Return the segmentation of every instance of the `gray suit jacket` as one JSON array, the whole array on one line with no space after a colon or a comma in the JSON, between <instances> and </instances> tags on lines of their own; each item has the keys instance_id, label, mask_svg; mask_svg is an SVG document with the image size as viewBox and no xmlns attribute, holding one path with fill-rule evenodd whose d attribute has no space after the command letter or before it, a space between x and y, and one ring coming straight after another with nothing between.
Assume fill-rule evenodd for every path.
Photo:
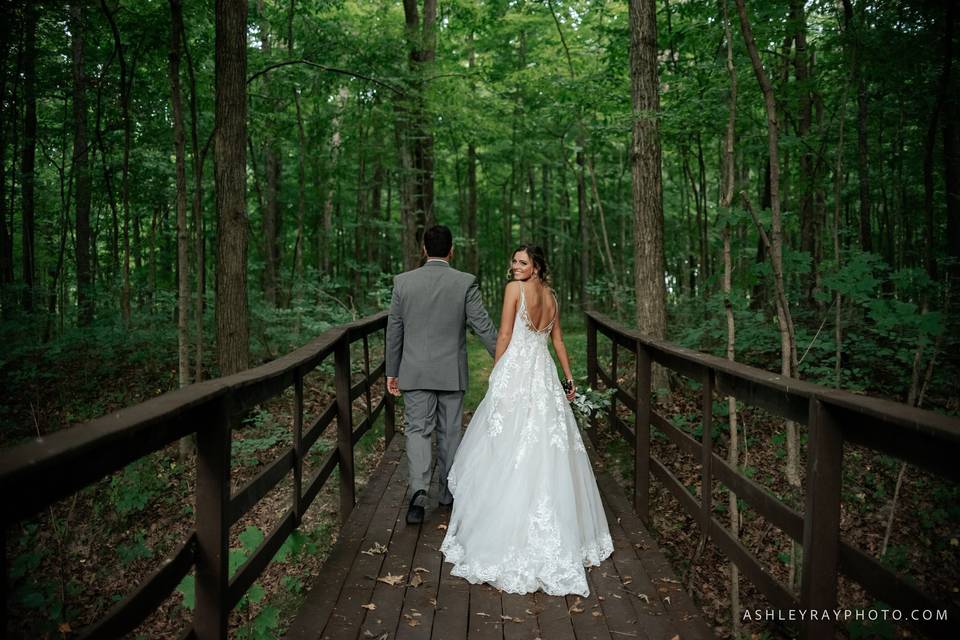
<instances>
[{"instance_id":1,"label":"gray suit jacket","mask_svg":"<svg viewBox=\"0 0 960 640\"><path fill-rule=\"evenodd\" d=\"M433 260L418 268L395 277L386 335L386 376L399 378L400 390L421 389L443 391L466 390L468 379L465 325L468 323L490 353L495 354L496 330L482 303L475 276L454 269L444 261Z\"/></svg>"}]
</instances>

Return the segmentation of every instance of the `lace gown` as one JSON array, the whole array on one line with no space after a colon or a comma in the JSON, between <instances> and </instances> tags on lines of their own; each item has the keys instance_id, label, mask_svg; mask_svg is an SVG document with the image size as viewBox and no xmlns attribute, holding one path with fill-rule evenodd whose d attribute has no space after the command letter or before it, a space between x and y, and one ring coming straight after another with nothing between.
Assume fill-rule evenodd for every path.
<instances>
[{"instance_id":1,"label":"lace gown","mask_svg":"<svg viewBox=\"0 0 960 640\"><path fill-rule=\"evenodd\" d=\"M561 385L546 342L554 321L539 332L530 323L522 287L511 343L491 373L487 394L479 405L462 440L448 476L448 485L456 500L441 551L454 566L450 573L474 583L486 582L506 592L522 594L542 590L549 595L589 594L584 566L595 566L612 553L613 547L595 478L576 422Z\"/></svg>"}]
</instances>

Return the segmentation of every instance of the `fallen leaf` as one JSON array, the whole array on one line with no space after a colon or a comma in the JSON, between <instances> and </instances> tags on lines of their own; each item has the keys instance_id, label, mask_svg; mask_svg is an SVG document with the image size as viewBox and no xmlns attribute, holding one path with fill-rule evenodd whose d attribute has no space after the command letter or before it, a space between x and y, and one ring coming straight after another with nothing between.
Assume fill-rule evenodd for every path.
<instances>
[{"instance_id":1,"label":"fallen leaf","mask_svg":"<svg viewBox=\"0 0 960 640\"><path fill-rule=\"evenodd\" d=\"M361 607L370 611L376 610L377 607L375 603L367 603L369 604L365 604L361 605Z\"/></svg>"},{"instance_id":2,"label":"fallen leaf","mask_svg":"<svg viewBox=\"0 0 960 640\"><path fill-rule=\"evenodd\" d=\"M477 614L476 615L484 617L490 617L490 614L483 612L477 612Z\"/></svg>"},{"instance_id":3,"label":"fallen leaf","mask_svg":"<svg viewBox=\"0 0 960 640\"><path fill-rule=\"evenodd\" d=\"M575 602L568 610L568 614L575 613L581 613L585 610L579 606L582 601L579 597Z\"/></svg>"},{"instance_id":4,"label":"fallen leaf","mask_svg":"<svg viewBox=\"0 0 960 640\"><path fill-rule=\"evenodd\" d=\"M445 530L447 529L447 525L445 524L441 524L437 525L437 527L438 530Z\"/></svg>"},{"instance_id":5,"label":"fallen leaf","mask_svg":"<svg viewBox=\"0 0 960 640\"><path fill-rule=\"evenodd\" d=\"M605 600L604 596L602 596L598 595L597 599L599 600L597 601L603 601Z\"/></svg>"},{"instance_id":6,"label":"fallen leaf","mask_svg":"<svg viewBox=\"0 0 960 640\"><path fill-rule=\"evenodd\" d=\"M504 620L516 623L523 623L524 621L523 619L506 615L501 615L501 619Z\"/></svg>"},{"instance_id":7,"label":"fallen leaf","mask_svg":"<svg viewBox=\"0 0 960 640\"><path fill-rule=\"evenodd\" d=\"M601 617L602 615L603 614L599 611L593 611L592 614L593 617Z\"/></svg>"},{"instance_id":8,"label":"fallen leaf","mask_svg":"<svg viewBox=\"0 0 960 640\"><path fill-rule=\"evenodd\" d=\"M423 580L419 573L415 573L413 577L410 582L410 587L418 587L423 584Z\"/></svg>"},{"instance_id":9,"label":"fallen leaf","mask_svg":"<svg viewBox=\"0 0 960 640\"><path fill-rule=\"evenodd\" d=\"M434 598L430 598L429 601L430 604L435 607L437 606L437 600Z\"/></svg>"},{"instance_id":10,"label":"fallen leaf","mask_svg":"<svg viewBox=\"0 0 960 640\"><path fill-rule=\"evenodd\" d=\"M664 602L669 605L671 604L670 598L669 596L665 596L663 599Z\"/></svg>"},{"instance_id":11,"label":"fallen leaf","mask_svg":"<svg viewBox=\"0 0 960 640\"><path fill-rule=\"evenodd\" d=\"M392 586L398 586L402 585L405 581L404 576L400 575L394 575L389 574L377 578L377 581L385 583Z\"/></svg>"},{"instance_id":12,"label":"fallen leaf","mask_svg":"<svg viewBox=\"0 0 960 640\"><path fill-rule=\"evenodd\" d=\"M367 550L361 551L361 553L366 554L371 556L381 554L385 554L387 551L387 547L377 542L375 542L373 547Z\"/></svg>"},{"instance_id":13,"label":"fallen leaf","mask_svg":"<svg viewBox=\"0 0 960 640\"><path fill-rule=\"evenodd\" d=\"M615 594L611 594L613 597L618 599L622 599L622 596L619 595L614 593Z\"/></svg>"},{"instance_id":14,"label":"fallen leaf","mask_svg":"<svg viewBox=\"0 0 960 640\"><path fill-rule=\"evenodd\" d=\"M633 580L632 581L632 576L627 575L629 576L623 576L622 580L622 584L627 585L631 584Z\"/></svg>"},{"instance_id":15,"label":"fallen leaf","mask_svg":"<svg viewBox=\"0 0 960 640\"><path fill-rule=\"evenodd\" d=\"M420 621L416 619L409 619L406 623L411 627L415 627L419 625Z\"/></svg>"},{"instance_id":16,"label":"fallen leaf","mask_svg":"<svg viewBox=\"0 0 960 640\"><path fill-rule=\"evenodd\" d=\"M64 622L58 625L58 630L61 634L66 635L71 633L72 629L69 623Z\"/></svg>"},{"instance_id":17,"label":"fallen leaf","mask_svg":"<svg viewBox=\"0 0 960 640\"><path fill-rule=\"evenodd\" d=\"M639 593L641 594L637 594L637 597L641 599L646 603L649 604L650 601L648 596L645 594Z\"/></svg>"},{"instance_id":18,"label":"fallen leaf","mask_svg":"<svg viewBox=\"0 0 960 640\"><path fill-rule=\"evenodd\" d=\"M413 569L413 571L419 573L419 572L432 573L428 569L421 567L417 567Z\"/></svg>"},{"instance_id":19,"label":"fallen leaf","mask_svg":"<svg viewBox=\"0 0 960 640\"><path fill-rule=\"evenodd\" d=\"M673 640L680 640L680 636L679 635L675 635L670 639Z\"/></svg>"}]
</instances>

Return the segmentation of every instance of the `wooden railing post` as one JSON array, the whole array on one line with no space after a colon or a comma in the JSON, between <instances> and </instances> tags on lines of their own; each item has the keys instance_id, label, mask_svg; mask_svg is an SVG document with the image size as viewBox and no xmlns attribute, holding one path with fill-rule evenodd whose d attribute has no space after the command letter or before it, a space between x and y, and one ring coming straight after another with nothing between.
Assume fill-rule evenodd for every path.
<instances>
[{"instance_id":1,"label":"wooden railing post","mask_svg":"<svg viewBox=\"0 0 960 640\"><path fill-rule=\"evenodd\" d=\"M701 441L702 445L701 454L702 475L701 480L701 505L702 509L701 518L701 544L705 544L710 530L710 523L712 515L712 474L711 470L712 450L712 408L714 380L712 370L707 369L702 380L701 398L702 424L703 429Z\"/></svg>"},{"instance_id":2,"label":"wooden railing post","mask_svg":"<svg viewBox=\"0 0 960 640\"><path fill-rule=\"evenodd\" d=\"M619 386L618 379L618 344L615 340L611 340L611 375L610 379L615 391ZM618 430L616 425L618 419L616 413L617 400L616 395L613 395L610 400L608 415L608 425L612 432Z\"/></svg>"},{"instance_id":3,"label":"wooden railing post","mask_svg":"<svg viewBox=\"0 0 960 640\"><path fill-rule=\"evenodd\" d=\"M384 381L384 399L385 405L384 409L385 443L389 445L395 434L395 420L396 416L395 399L386 389L386 370L385 368ZM386 358L386 329L384 329L384 361Z\"/></svg>"},{"instance_id":4,"label":"wooden railing post","mask_svg":"<svg viewBox=\"0 0 960 640\"><path fill-rule=\"evenodd\" d=\"M803 560L800 604L804 610L831 610L836 606L842 473L843 438L839 426L827 407L818 398L810 398L808 423L809 433L806 500L803 531ZM802 637L806 640L833 639L835 625L828 619L808 622L803 628Z\"/></svg>"},{"instance_id":5,"label":"wooden railing post","mask_svg":"<svg viewBox=\"0 0 960 640\"><path fill-rule=\"evenodd\" d=\"M198 640L221 640L227 637L229 566L228 560L229 528L228 512L230 495L231 424L232 417L230 398L226 396L212 404L209 423L197 429L197 464L196 519L197 549L195 576L196 606L194 620L194 631Z\"/></svg>"},{"instance_id":6,"label":"wooden railing post","mask_svg":"<svg viewBox=\"0 0 960 640\"><path fill-rule=\"evenodd\" d=\"M649 510L650 482L650 432L652 360L648 351L638 339L636 343L635 374L635 393L634 464L634 509L644 524L650 524Z\"/></svg>"},{"instance_id":7,"label":"wooden railing post","mask_svg":"<svg viewBox=\"0 0 960 640\"><path fill-rule=\"evenodd\" d=\"M295 517L295 523L298 527L303 517L302 498L302 476L304 452L303 447L303 419L304 409L303 372L298 368L294 376L294 424L293 443L295 454L293 471L294 477L293 505Z\"/></svg>"},{"instance_id":8,"label":"wooden railing post","mask_svg":"<svg viewBox=\"0 0 960 640\"><path fill-rule=\"evenodd\" d=\"M345 332L335 345L335 386L336 392L340 490L340 514L341 524L346 521L355 504L355 483L352 438L352 405L350 396L351 386L350 345L348 334Z\"/></svg>"}]
</instances>

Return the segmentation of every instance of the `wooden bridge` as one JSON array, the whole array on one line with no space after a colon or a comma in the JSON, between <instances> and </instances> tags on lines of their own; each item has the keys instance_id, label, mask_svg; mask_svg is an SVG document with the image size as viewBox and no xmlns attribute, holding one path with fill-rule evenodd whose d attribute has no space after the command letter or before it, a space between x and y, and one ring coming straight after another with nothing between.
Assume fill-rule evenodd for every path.
<instances>
[{"instance_id":1,"label":"wooden bridge","mask_svg":"<svg viewBox=\"0 0 960 640\"><path fill-rule=\"evenodd\" d=\"M338 541L288 633L288 638L464 638L541 639L706 638L712 634L648 532L651 476L661 482L697 522L704 540L715 544L776 609L832 609L836 604L838 572L862 585L874 597L897 609L947 609L949 622L916 623L929 637L949 637L960 617L957 606L922 592L912 583L839 538L843 443L853 442L893 456L954 481L960 479L960 421L897 404L812 385L645 338L599 314L587 313L587 359L590 382L614 389L614 405L606 419L633 446L635 485L629 500L609 476L598 470L597 477L615 544L614 556L589 572L590 598L511 595L451 577L438 551L449 512L432 507L423 526L404 524L406 477L402 438L395 438L395 406L385 393L374 407L372 389L383 382L384 364L371 365L370 337L386 328L385 312L329 331L307 346L263 366L225 378L193 385L94 421L6 451L0 457L4 553L9 527L137 460L193 433L197 439L195 527L176 552L80 637L119 638L131 632L169 596L187 573L196 571L195 615L181 637L208 640L226 638L228 615L264 570L336 469L343 526ZM713 453L710 428L715 391L808 426L806 505L803 515L788 507ZM800 596L780 584L712 514L711 494L714 482L721 482L776 527L804 546ZM231 490L231 431L245 412L293 387L293 444L236 492ZM703 438L697 442L651 409L651 364L657 363L701 383ZM231 578L228 565L230 528L277 485L293 476L292 504L257 549ZM701 493L698 501L650 451L652 428L701 461ZM360 497L355 495L354 446L382 414L388 448ZM304 416L304 376L333 357L335 400L316 417ZM304 460L323 433L335 423L337 446L310 477L304 477ZM806 638L833 638L834 624L823 620L802 626ZM601 368L596 349L600 338L610 341L611 359ZM623 377L618 354L630 352L634 371ZM4 608L2 637L14 636ZM7 602L7 561L4 557L1 586ZM625 423L615 403L626 406L633 418ZM363 355L351 361L351 346Z\"/></svg>"}]
</instances>

